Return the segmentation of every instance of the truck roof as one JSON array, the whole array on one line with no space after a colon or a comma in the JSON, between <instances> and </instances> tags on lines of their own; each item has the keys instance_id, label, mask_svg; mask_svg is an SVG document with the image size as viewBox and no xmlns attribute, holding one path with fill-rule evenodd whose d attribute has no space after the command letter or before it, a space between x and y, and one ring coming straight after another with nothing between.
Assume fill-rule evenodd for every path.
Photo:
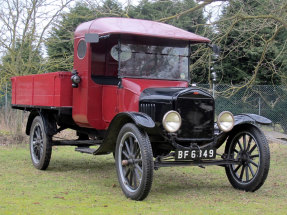
<instances>
[{"instance_id":1,"label":"truck roof","mask_svg":"<svg viewBox=\"0 0 287 215\"><path fill-rule=\"evenodd\" d=\"M75 35L74 33L75 38L80 38L84 37L88 33L96 33L102 36L112 34L121 34L142 36L164 38L179 40L182 40L194 42L205 43L209 43L210 41L209 39L195 34L179 28L175 27L171 25L159 22L146 20L128 18L110 17L106 17L104 18L100 18L87 22L81 24L76 28Z\"/></svg>"}]
</instances>

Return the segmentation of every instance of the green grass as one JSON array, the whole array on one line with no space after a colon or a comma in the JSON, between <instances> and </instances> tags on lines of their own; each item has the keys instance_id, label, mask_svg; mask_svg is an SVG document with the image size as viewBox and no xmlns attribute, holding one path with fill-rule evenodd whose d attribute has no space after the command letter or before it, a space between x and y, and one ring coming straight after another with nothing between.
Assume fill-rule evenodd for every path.
<instances>
[{"instance_id":1,"label":"green grass","mask_svg":"<svg viewBox=\"0 0 287 215\"><path fill-rule=\"evenodd\" d=\"M46 171L39 171L32 166L27 145L9 146L0 146L0 214L100 214L221 214L286 214L287 208L287 145L271 144L271 166L267 180L261 189L254 193L249 193L233 189L225 176L224 168L215 166L202 169L197 167L163 168L154 172L154 183L148 198L141 202L132 201L125 198L118 184L112 155L102 156L94 156L82 154L75 152L73 147L60 147L54 148L50 165Z\"/></svg>"}]
</instances>

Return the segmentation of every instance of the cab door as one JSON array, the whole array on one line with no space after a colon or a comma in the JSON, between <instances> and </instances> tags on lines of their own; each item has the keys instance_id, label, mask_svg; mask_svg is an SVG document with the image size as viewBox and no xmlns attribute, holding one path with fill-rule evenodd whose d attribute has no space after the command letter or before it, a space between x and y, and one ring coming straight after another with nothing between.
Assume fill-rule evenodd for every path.
<instances>
[{"instance_id":1,"label":"cab door","mask_svg":"<svg viewBox=\"0 0 287 215\"><path fill-rule=\"evenodd\" d=\"M96 97L98 101L94 102L98 110L100 105L101 115L94 115L99 118L105 126L105 129L107 129L111 121L118 112L118 87L120 80L118 77L118 62L111 57L111 49L117 42L117 38L110 38L101 42L101 44L93 44L92 47L91 72L91 78L93 82L93 86L101 86L101 97Z\"/></svg>"}]
</instances>

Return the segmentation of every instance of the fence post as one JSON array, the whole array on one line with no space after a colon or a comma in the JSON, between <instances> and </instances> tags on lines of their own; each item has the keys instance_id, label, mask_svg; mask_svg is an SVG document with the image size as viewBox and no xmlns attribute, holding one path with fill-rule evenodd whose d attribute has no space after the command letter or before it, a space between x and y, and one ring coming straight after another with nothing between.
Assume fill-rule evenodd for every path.
<instances>
[{"instance_id":1,"label":"fence post","mask_svg":"<svg viewBox=\"0 0 287 215\"><path fill-rule=\"evenodd\" d=\"M214 68L213 67L209 68L212 70L210 71L213 71L211 74L212 80L212 84L213 98L215 98L215 86L217 75L215 71L214 70L213 72Z\"/></svg>"},{"instance_id":2,"label":"fence post","mask_svg":"<svg viewBox=\"0 0 287 215\"><path fill-rule=\"evenodd\" d=\"M6 81L5 95L5 113L4 114L5 124L7 124L8 120L8 88L7 90L8 86L7 88L7 83Z\"/></svg>"},{"instance_id":3,"label":"fence post","mask_svg":"<svg viewBox=\"0 0 287 215\"><path fill-rule=\"evenodd\" d=\"M258 108L259 106L258 115L261 115L261 99L260 96L258 101L259 103Z\"/></svg>"}]
</instances>

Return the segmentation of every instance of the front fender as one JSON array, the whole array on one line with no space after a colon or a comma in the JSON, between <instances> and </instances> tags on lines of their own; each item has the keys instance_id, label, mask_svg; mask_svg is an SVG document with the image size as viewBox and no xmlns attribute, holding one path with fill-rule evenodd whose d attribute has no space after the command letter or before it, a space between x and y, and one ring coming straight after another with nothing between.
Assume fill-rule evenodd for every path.
<instances>
[{"instance_id":1,"label":"front fender","mask_svg":"<svg viewBox=\"0 0 287 215\"><path fill-rule=\"evenodd\" d=\"M253 114L240 114L234 116L234 120L235 120L233 129L231 131L227 132L223 132L219 131L219 129L216 122L216 125L215 123L216 140L215 147L218 148L223 144L228 137L229 136L230 136L232 132L237 131L235 130L240 129L246 125L246 126L250 126L250 125L254 126L258 129L259 129L255 124L269 125L273 122L269 119L259 115Z\"/></svg>"},{"instance_id":2,"label":"front fender","mask_svg":"<svg viewBox=\"0 0 287 215\"><path fill-rule=\"evenodd\" d=\"M272 122L271 120L262 116L255 114L239 114L234 116L235 122L234 126L241 124L249 123L254 124L256 123L266 125L271 124Z\"/></svg>"},{"instance_id":3,"label":"front fender","mask_svg":"<svg viewBox=\"0 0 287 215\"><path fill-rule=\"evenodd\" d=\"M123 117L130 117L136 125L142 128L153 128L155 127L155 123L154 122L150 116L144 113L136 112L122 112L124 113L120 113L114 118L117 119ZM112 123L114 120L113 118L113 120Z\"/></svg>"},{"instance_id":4,"label":"front fender","mask_svg":"<svg viewBox=\"0 0 287 215\"><path fill-rule=\"evenodd\" d=\"M121 112L114 117L110 124L105 137L104 141L97 151L93 154L106 154L114 151L117 139L118 134L123 125L127 123L133 123L135 124L142 129L147 129L154 128L155 124L151 117L144 113L136 112Z\"/></svg>"}]
</instances>

